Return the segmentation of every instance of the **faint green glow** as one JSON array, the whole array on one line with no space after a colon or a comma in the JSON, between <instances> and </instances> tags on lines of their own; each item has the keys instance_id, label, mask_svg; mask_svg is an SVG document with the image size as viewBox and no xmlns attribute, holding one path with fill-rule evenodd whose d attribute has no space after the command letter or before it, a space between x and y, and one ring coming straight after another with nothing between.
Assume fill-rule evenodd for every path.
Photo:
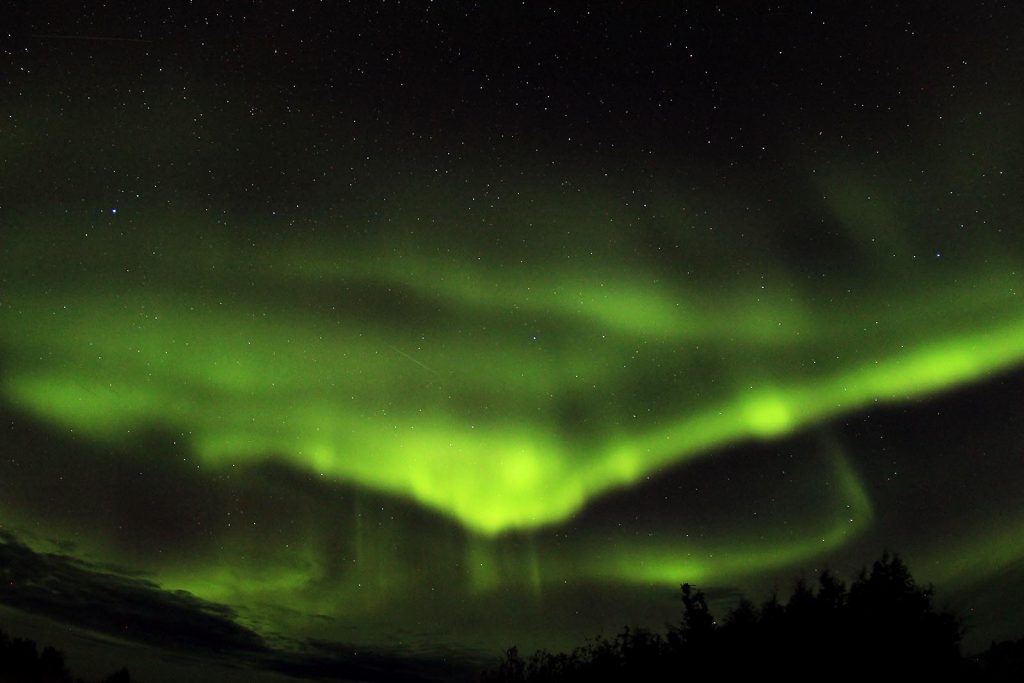
<instances>
[{"instance_id":1,"label":"faint green glow","mask_svg":"<svg viewBox=\"0 0 1024 683\"><path fill-rule=\"evenodd\" d=\"M1012 571L1024 555L1021 539L1024 535L1024 516L1012 513L1000 519L998 524L986 529L950 534L941 547L916 550L913 554L921 567L923 579L945 585L967 585L997 576L1002 572ZM956 552L950 552L950 548L954 548Z\"/></svg>"},{"instance_id":2,"label":"faint green glow","mask_svg":"<svg viewBox=\"0 0 1024 683\"><path fill-rule=\"evenodd\" d=\"M809 528L800 528L798 536L788 538L781 533L770 539L744 539L738 536L711 544L678 537L665 537L646 543L627 541L616 544L615 553L595 555L587 559L584 572L589 575L609 579L676 586L681 582L731 581L746 575L786 567L837 549L870 526L874 514L868 495L846 458L832 447L833 479L836 497L832 510L811 522Z\"/></svg>"}]
</instances>

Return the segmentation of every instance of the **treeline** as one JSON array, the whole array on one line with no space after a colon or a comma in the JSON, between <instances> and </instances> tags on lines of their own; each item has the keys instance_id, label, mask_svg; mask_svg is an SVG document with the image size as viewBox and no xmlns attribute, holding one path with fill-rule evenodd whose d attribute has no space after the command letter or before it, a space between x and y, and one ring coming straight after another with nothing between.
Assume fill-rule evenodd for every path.
<instances>
[{"instance_id":1,"label":"treeline","mask_svg":"<svg viewBox=\"0 0 1024 683\"><path fill-rule=\"evenodd\" d=\"M21 638L12 638L0 629L0 683L85 683L83 679L74 677L67 667L62 653L52 647L47 646L40 652L35 641ZM131 678L127 669L123 669L103 679L102 683L131 683Z\"/></svg>"},{"instance_id":2,"label":"treeline","mask_svg":"<svg viewBox=\"0 0 1024 683\"><path fill-rule=\"evenodd\" d=\"M997 644L979 656L963 658L960 647L964 629L963 621L952 613L935 610L932 587L919 587L899 556L885 554L848 586L829 571L821 573L814 588L800 580L785 604L774 595L758 607L744 598L721 622L712 616L702 592L687 584L681 585L682 621L663 634L640 628L627 628L612 639L599 638L566 654L541 650L526 659L513 647L497 667L481 674L481 683L543 683L624 681L739 680L769 677L789 681L832 680L961 681L1024 681L1024 640Z\"/></svg>"}]
</instances>

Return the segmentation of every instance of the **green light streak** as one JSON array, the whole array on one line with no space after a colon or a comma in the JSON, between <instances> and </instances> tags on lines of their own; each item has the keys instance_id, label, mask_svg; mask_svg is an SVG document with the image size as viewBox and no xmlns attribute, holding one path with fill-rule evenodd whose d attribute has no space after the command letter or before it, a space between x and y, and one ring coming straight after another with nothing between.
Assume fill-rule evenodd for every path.
<instances>
[{"instance_id":1,"label":"green light streak","mask_svg":"<svg viewBox=\"0 0 1024 683\"><path fill-rule=\"evenodd\" d=\"M700 295L631 264L617 269L606 253L592 269L465 265L424 257L424 248L381 258L363 247L338 253L301 245L248 252L247 258L221 261L226 241L197 256L170 238L140 276L109 273L97 283L90 268L61 272L62 254L33 250L31 233L17 231L5 265L14 282L0 316L0 340L8 360L2 387L8 399L52 422L98 440L123 445L149 429L180 434L211 467L279 457L321 476L411 498L486 536L565 521L595 497L737 440L778 438L823 420L877 404L909 400L999 372L1024 359L1024 313L1016 297L1020 276L990 267L965 290L923 270L918 286L843 298L789 285L744 296L744 282L712 286ZM124 261L136 261L140 247L107 244ZM95 267L109 267L107 251Z\"/></svg>"},{"instance_id":2,"label":"green light streak","mask_svg":"<svg viewBox=\"0 0 1024 683\"><path fill-rule=\"evenodd\" d=\"M674 586L682 582L733 581L743 576L787 567L839 548L870 526L873 510L866 491L849 463L839 452L831 454L834 470L834 487L838 496L831 519L824 526L818 520L816 529L801 529L796 538L744 539L738 536L716 544L696 543L686 538L662 538L655 542L640 543L627 541L616 544L615 552L609 555L598 554L586 560L584 572L589 576L612 580Z\"/></svg>"}]
</instances>

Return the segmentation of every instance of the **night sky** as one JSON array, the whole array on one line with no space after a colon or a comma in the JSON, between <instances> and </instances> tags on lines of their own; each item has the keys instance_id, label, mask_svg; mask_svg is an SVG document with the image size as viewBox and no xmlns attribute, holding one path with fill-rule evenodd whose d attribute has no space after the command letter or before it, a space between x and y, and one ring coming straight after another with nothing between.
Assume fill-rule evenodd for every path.
<instances>
[{"instance_id":1,"label":"night sky","mask_svg":"<svg viewBox=\"0 0 1024 683\"><path fill-rule=\"evenodd\" d=\"M697 583L721 613L742 593L758 600L828 566L849 577L887 549L901 553L916 577L968 620L967 651L1024 633L1024 77L1024 9L1017 3L463 3L216 3L15 3L0 15L0 629L60 646L75 671L91 677L127 665L139 679L295 680L287 676L374 680L467 677L511 646L565 648L631 623L660 628L679 617L678 584Z\"/></svg>"}]
</instances>

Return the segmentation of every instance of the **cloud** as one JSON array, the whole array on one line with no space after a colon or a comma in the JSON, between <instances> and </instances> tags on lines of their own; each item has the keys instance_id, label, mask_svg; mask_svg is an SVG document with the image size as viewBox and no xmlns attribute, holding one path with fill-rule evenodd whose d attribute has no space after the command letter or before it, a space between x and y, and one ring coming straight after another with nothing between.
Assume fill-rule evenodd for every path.
<instances>
[{"instance_id":1,"label":"cloud","mask_svg":"<svg viewBox=\"0 0 1024 683\"><path fill-rule=\"evenodd\" d=\"M187 592L166 590L141 574L89 562L61 553L36 552L10 531L0 528L0 604L95 632L146 645L185 652L190 656L220 661L232 660L236 665L303 678L378 681L420 681L470 679L478 667L458 651L430 657L407 652L371 651L340 642L273 638L273 646L259 634L237 622L237 612L228 606L203 600ZM54 543L62 551L74 544Z\"/></svg>"},{"instance_id":2,"label":"cloud","mask_svg":"<svg viewBox=\"0 0 1024 683\"><path fill-rule=\"evenodd\" d=\"M10 532L0 530L0 603L100 632L136 641L165 646L219 651L260 652L267 649L261 636L234 621L237 614L229 607L205 601L183 591L167 591L143 577L115 571L67 555L35 552Z\"/></svg>"}]
</instances>

